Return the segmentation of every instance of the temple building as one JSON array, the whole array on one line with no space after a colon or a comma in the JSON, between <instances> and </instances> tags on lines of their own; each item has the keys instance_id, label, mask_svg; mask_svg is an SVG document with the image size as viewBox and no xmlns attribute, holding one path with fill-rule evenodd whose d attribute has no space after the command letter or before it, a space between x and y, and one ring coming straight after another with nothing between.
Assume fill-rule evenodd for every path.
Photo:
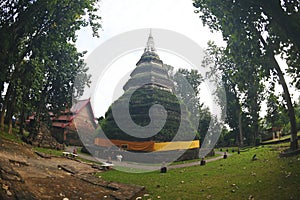
<instances>
[{"instance_id":1,"label":"temple building","mask_svg":"<svg viewBox=\"0 0 300 200\"><path fill-rule=\"evenodd\" d=\"M65 111L61 112L59 116L52 115L51 120L52 121L51 132L52 136L55 137L58 142L62 144L71 145L82 146L82 140L83 140L80 136L77 131L78 127L80 127L81 135L85 135L85 136L93 134L97 126L95 122L95 117L94 117L91 104L90 99L86 99L84 100L80 100L71 107L71 109L66 109ZM82 130L86 130L84 134Z\"/></svg>"},{"instance_id":2,"label":"temple building","mask_svg":"<svg viewBox=\"0 0 300 200\"><path fill-rule=\"evenodd\" d=\"M106 113L105 118L100 124L103 133L99 133L98 137L95 140L95 144L99 146L106 146L115 145L123 149L130 151L150 152L157 151L172 151L188 149L192 150L189 159L198 157L199 142L198 138L194 137L196 134L196 129L190 125L190 118L181 116L190 116L186 108L176 96L174 92L175 88L173 80L170 79L168 72L163 62L160 58L155 48L153 36L150 32L144 51L135 68L130 75L130 79L126 83L123 88L124 94L112 104ZM150 115L150 107L156 104L160 105L166 110L166 121L162 128L154 135L140 137L129 134L125 130L129 130L136 131L136 125L140 127L145 127L151 123L151 117L158 119L162 118L163 111L156 109ZM120 128L113 114L112 107L118 115L118 120L128 121L128 115L124 111L126 102L129 106L129 112L131 119L135 124L134 126L130 123L123 125L127 127ZM193 138L187 140L190 134ZM110 143L105 142L109 139ZM168 145L168 148L163 148ZM187 148L186 144L189 144Z\"/></svg>"}]
</instances>

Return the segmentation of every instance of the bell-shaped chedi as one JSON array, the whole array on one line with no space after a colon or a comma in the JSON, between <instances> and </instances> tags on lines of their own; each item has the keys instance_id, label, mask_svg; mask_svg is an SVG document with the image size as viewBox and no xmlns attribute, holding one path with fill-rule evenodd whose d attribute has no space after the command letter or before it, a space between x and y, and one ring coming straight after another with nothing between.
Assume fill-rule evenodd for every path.
<instances>
[{"instance_id":1,"label":"bell-shaped chedi","mask_svg":"<svg viewBox=\"0 0 300 200\"><path fill-rule=\"evenodd\" d=\"M176 145L167 150L173 150L195 148L199 148L199 141L194 141L196 133L196 129L191 124L189 119L190 115L187 111L185 105L179 100L175 94L173 81L170 78L163 62L158 55L155 48L153 38L150 31L146 47L139 61L137 62L136 67L131 74L130 78L123 88L125 93L112 104L106 113L105 118L100 124L102 130L99 134L95 141L96 145L105 145L103 141L108 138L114 145L128 150L148 152L158 150L168 143L172 142ZM184 143L189 143L188 147L179 147Z\"/></svg>"}]
</instances>

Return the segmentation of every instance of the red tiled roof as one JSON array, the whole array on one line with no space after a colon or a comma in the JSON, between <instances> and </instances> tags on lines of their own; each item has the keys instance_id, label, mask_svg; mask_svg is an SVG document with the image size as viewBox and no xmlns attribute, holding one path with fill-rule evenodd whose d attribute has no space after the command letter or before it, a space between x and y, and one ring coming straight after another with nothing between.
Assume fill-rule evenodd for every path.
<instances>
[{"instance_id":1,"label":"red tiled roof","mask_svg":"<svg viewBox=\"0 0 300 200\"><path fill-rule=\"evenodd\" d=\"M62 128L64 128L70 124L70 122L66 123L58 122L54 122L53 121L52 126Z\"/></svg>"},{"instance_id":2,"label":"red tiled roof","mask_svg":"<svg viewBox=\"0 0 300 200\"><path fill-rule=\"evenodd\" d=\"M64 128L71 125L73 120L76 116L90 101L90 99L85 99L87 100L80 100L75 104L74 104L70 110L68 109L64 110L66 111L61 112L61 115L57 117L56 118L52 112L49 112L51 120L52 120L52 125L53 127ZM28 124L30 120L34 119L35 116L33 115L28 117ZM63 121L65 122L62 122Z\"/></svg>"},{"instance_id":3,"label":"red tiled roof","mask_svg":"<svg viewBox=\"0 0 300 200\"><path fill-rule=\"evenodd\" d=\"M75 114L79 113L79 112L84 106L90 102L90 99L85 99L87 100L80 100L75 104L72 106L71 111L71 112Z\"/></svg>"},{"instance_id":4,"label":"red tiled roof","mask_svg":"<svg viewBox=\"0 0 300 200\"><path fill-rule=\"evenodd\" d=\"M67 121L71 121L73 118L73 116L71 115L62 115L57 118L53 118L53 120Z\"/></svg>"},{"instance_id":5,"label":"red tiled roof","mask_svg":"<svg viewBox=\"0 0 300 200\"><path fill-rule=\"evenodd\" d=\"M34 119L34 115L28 117L29 120L33 120Z\"/></svg>"}]
</instances>

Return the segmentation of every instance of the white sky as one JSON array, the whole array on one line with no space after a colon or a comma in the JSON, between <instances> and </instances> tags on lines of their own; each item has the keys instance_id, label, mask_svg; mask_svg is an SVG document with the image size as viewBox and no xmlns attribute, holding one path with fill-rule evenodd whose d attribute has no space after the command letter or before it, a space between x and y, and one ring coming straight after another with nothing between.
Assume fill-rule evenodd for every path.
<instances>
[{"instance_id":1,"label":"white sky","mask_svg":"<svg viewBox=\"0 0 300 200\"><path fill-rule=\"evenodd\" d=\"M204 47L209 39L217 41L219 43L223 41L221 35L222 34L212 34L208 28L204 28L201 21L195 13L194 15L194 8L191 0L103 0L100 4L100 13L103 22L102 25L103 30L100 34L101 39L91 39L91 32L87 30L81 31L78 40L77 45L79 50L89 50L89 53L106 40L114 36L127 31L144 28L157 28L173 30L187 36L199 44Z\"/></svg>"},{"instance_id":2,"label":"white sky","mask_svg":"<svg viewBox=\"0 0 300 200\"><path fill-rule=\"evenodd\" d=\"M191 1L187 0L103 0L100 4L100 15L102 18L102 30L100 31L100 38L93 38L90 28L86 28L78 32L78 40L76 44L79 51L88 51L87 57L100 45L109 39L122 33L136 29L147 28L157 28L166 29L180 33L189 38L204 48L209 40L213 40L219 45L226 45L223 41L220 33L212 33L207 27L203 27L202 22L194 12L194 8ZM97 93L83 98L92 97L92 103L96 118L97 117L103 116L109 106L120 94L114 94L115 88L123 86L128 78L129 74L135 67L136 63L143 52L140 51L121 56L111 64L102 79L98 81ZM164 63L172 65L175 67L183 67L188 66L188 63L172 54L158 51L160 57ZM204 94L207 98L205 103L209 106L211 99ZM147 35L145 35L145 45L147 40ZM155 42L155 33L153 33Z\"/></svg>"}]
</instances>

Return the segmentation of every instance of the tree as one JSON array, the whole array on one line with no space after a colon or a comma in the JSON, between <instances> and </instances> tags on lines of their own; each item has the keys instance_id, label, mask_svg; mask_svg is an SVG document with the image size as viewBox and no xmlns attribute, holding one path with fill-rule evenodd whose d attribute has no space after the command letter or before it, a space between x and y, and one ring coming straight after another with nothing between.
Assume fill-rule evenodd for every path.
<instances>
[{"instance_id":1,"label":"tree","mask_svg":"<svg viewBox=\"0 0 300 200\"><path fill-rule=\"evenodd\" d=\"M212 115L208 107L202 107L199 111L199 121L198 132L201 139L201 144L203 144L204 140L205 137L209 129L210 124L212 119Z\"/></svg>"},{"instance_id":2,"label":"tree","mask_svg":"<svg viewBox=\"0 0 300 200\"><path fill-rule=\"evenodd\" d=\"M299 38L296 36L299 31L300 16L298 12L300 5L293 1L278 1L272 4L265 0L261 1L224 1L218 0L211 1L195 0L194 5L197 9L196 11L200 16L204 24L209 26L212 30L221 30L224 38L227 42L227 53L234 58L234 62L240 62L245 59L260 68L257 69L263 77L271 77L271 74L278 76L279 82L283 88L286 103L288 108L291 127L291 144L290 148L294 150L298 148L296 123L294 110L288 88L281 69L275 58L275 53L279 53L286 55L289 66L289 71L298 77L297 73L299 71L295 64L296 62L299 67L299 59L294 59L299 53Z\"/></svg>"},{"instance_id":3,"label":"tree","mask_svg":"<svg viewBox=\"0 0 300 200\"><path fill-rule=\"evenodd\" d=\"M207 74L208 78L218 82L219 88L216 92L220 97L223 88L224 88L226 94L226 102L222 101L218 103L225 108L222 109L226 110L226 122L237 136L238 145L243 146L245 135L242 127L252 126L251 133L248 132L246 139L251 144L255 144L255 141L259 126L258 125L258 114L260 109L261 89L261 80L255 66L251 65L245 60L241 63L235 62L232 57L226 54L226 49L222 47L218 47L213 43L209 41L204 61L202 66L210 66L210 72ZM244 122L248 125L243 125ZM225 98L218 98L221 100Z\"/></svg>"},{"instance_id":4,"label":"tree","mask_svg":"<svg viewBox=\"0 0 300 200\"><path fill-rule=\"evenodd\" d=\"M294 103L295 111L296 118L297 128L298 133L300 130L300 102L300 98ZM289 133L291 124L287 121L286 121L284 117L288 114L283 112L286 110L286 106L284 105L281 106L282 110L283 109L282 113L284 114L280 115L283 120L281 120L285 122L285 127L284 125L283 132L285 133Z\"/></svg>"},{"instance_id":5,"label":"tree","mask_svg":"<svg viewBox=\"0 0 300 200\"><path fill-rule=\"evenodd\" d=\"M267 113L265 117L266 123L267 124L269 128L276 127L284 127L288 122L288 117L286 112L286 108L282 105L281 106L277 96L273 93L275 92L270 92L270 93L267 98Z\"/></svg>"},{"instance_id":6,"label":"tree","mask_svg":"<svg viewBox=\"0 0 300 200\"><path fill-rule=\"evenodd\" d=\"M0 78L0 88L2 93L6 83L8 86L3 102L3 108L1 114L1 127L3 127L5 114L9 124L11 125L11 119L12 115L21 110L16 110L18 104L20 105L19 109L28 106L33 106L39 112L42 108L53 109L70 105L71 90L77 73L85 73L86 71L82 59L82 53L78 53L74 45L76 38L76 31L85 26L91 25L94 35L97 36L97 31L100 26L99 19L101 18L96 14L98 10L96 6L98 0L85 0L73 1L69 0L57 1L14 1L6 0L0 4L0 63L2 72Z\"/></svg>"},{"instance_id":7,"label":"tree","mask_svg":"<svg viewBox=\"0 0 300 200\"><path fill-rule=\"evenodd\" d=\"M242 107L240 97L242 97L239 90L237 86L237 82L235 79L236 75L236 71L234 62L229 59L225 54L225 49L221 47L217 47L213 42L208 42L208 47L205 52L205 58L203 61L203 66L205 67L209 66L211 71L207 74L207 78L218 82L218 87L216 92L218 96L222 95L221 87L225 88L226 101L217 102L226 110L226 117L225 121L231 128L233 133L240 136L237 139L239 145L243 147L243 141L244 135L243 137L242 120ZM221 100L225 100L225 98L218 98Z\"/></svg>"},{"instance_id":8,"label":"tree","mask_svg":"<svg viewBox=\"0 0 300 200\"><path fill-rule=\"evenodd\" d=\"M203 106L200 102L200 84L201 84L203 80L202 76L198 71L193 69L191 70L184 69L180 69L175 73L174 77L175 85L175 89L177 90L181 97L183 101L187 105L192 105L192 108L189 108L189 110L193 115L194 116L199 116L199 109ZM182 78L186 79L189 84L187 85L182 79ZM191 89L187 88L191 86Z\"/></svg>"},{"instance_id":9,"label":"tree","mask_svg":"<svg viewBox=\"0 0 300 200\"><path fill-rule=\"evenodd\" d=\"M198 116L196 117L192 117L192 119L200 119L198 120L200 121L192 123L198 125L198 127L197 131L201 139L201 143L203 142L206 134L210 125L210 124L212 117L208 107L205 107L203 103L201 103L200 98L201 100L200 91L200 86L203 81L203 78L199 71L194 69L189 70L187 69L178 69L174 75L175 88L180 96L182 100L188 107L189 112L191 112L192 116ZM189 84L189 86L186 85L182 78L186 79ZM193 91L193 92L188 88L187 87L191 87Z\"/></svg>"}]
</instances>

